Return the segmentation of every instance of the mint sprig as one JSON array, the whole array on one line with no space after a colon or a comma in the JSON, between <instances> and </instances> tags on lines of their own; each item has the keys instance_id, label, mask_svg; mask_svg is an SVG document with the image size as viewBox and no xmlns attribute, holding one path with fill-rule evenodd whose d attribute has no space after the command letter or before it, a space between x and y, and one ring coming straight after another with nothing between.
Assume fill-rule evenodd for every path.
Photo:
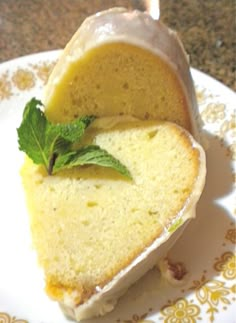
<instances>
[{"instance_id":1,"label":"mint sprig","mask_svg":"<svg viewBox=\"0 0 236 323\"><path fill-rule=\"evenodd\" d=\"M96 145L88 145L78 149L74 149L74 144L79 142L85 133L87 127L94 121L95 117L93 116L87 116L79 118L68 124L53 124L46 118L43 112L40 108L43 104L38 100L33 97L26 105L23 114L23 119L20 126L17 130L18 136L19 149L27 154L35 164L40 164L44 165L49 175L51 175L61 170L71 168L76 166L91 165L95 165L112 168L124 176L130 179L132 178L128 169L118 160L105 150Z\"/></svg>"},{"instance_id":2,"label":"mint sprig","mask_svg":"<svg viewBox=\"0 0 236 323\"><path fill-rule=\"evenodd\" d=\"M127 177L131 178L131 175L125 166L118 160L111 155L105 150L96 145L87 145L76 151L70 152L66 154L60 155L57 159L54 166L54 171L60 170L64 168L70 168L76 166L88 165L92 165L92 164L111 168L117 171L123 175Z\"/></svg>"}]
</instances>

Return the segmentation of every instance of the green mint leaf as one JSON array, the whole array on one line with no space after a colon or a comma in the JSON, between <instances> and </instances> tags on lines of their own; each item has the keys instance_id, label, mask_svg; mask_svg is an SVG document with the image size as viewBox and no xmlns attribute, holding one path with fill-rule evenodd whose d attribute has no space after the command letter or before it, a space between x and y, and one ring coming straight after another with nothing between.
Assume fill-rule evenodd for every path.
<instances>
[{"instance_id":1,"label":"green mint leaf","mask_svg":"<svg viewBox=\"0 0 236 323\"><path fill-rule=\"evenodd\" d=\"M43 104L34 98L27 103L23 113L23 119L20 126L17 130L18 136L19 149L25 152L32 160L35 164L43 164L47 170L49 175L62 169L91 164L112 168L128 178L131 179L131 175L127 168L118 160L111 155L106 151L97 146L93 145L83 147L75 151L73 144L78 143L84 135L87 128L95 118L94 116L86 116L78 119L68 124L54 124L48 121L40 108Z\"/></svg>"},{"instance_id":2,"label":"green mint leaf","mask_svg":"<svg viewBox=\"0 0 236 323\"><path fill-rule=\"evenodd\" d=\"M94 116L89 116L87 117L83 117L76 120L71 123L67 124L53 124L48 122L46 129L46 144L45 148L47 152L50 156L54 153L66 153L72 149L72 144L80 140L84 134L86 129L91 123L95 118Z\"/></svg>"},{"instance_id":3,"label":"green mint leaf","mask_svg":"<svg viewBox=\"0 0 236 323\"><path fill-rule=\"evenodd\" d=\"M43 113L39 108L42 104L42 103L34 98L27 103L23 114L23 118L22 122L20 126L17 130L18 136L19 149L24 152L37 164L43 164L46 168L48 164L48 157L45 153L44 149L45 145L45 132L47 124L47 121Z\"/></svg>"},{"instance_id":4,"label":"green mint leaf","mask_svg":"<svg viewBox=\"0 0 236 323\"><path fill-rule=\"evenodd\" d=\"M90 116L84 117L78 119L71 123L67 124L53 124L48 122L46 129L46 135L45 150L46 154L49 158L48 173L51 175L53 171L54 164L59 155L65 154L72 150L72 144L80 140L84 134L86 129L96 117Z\"/></svg>"},{"instance_id":5,"label":"green mint leaf","mask_svg":"<svg viewBox=\"0 0 236 323\"><path fill-rule=\"evenodd\" d=\"M71 142L66 140L61 137L60 138L60 134L58 130L58 125L48 122L45 131L45 145L44 149L46 154L50 157L53 153L57 153L58 154L68 152L71 148Z\"/></svg>"},{"instance_id":6,"label":"green mint leaf","mask_svg":"<svg viewBox=\"0 0 236 323\"><path fill-rule=\"evenodd\" d=\"M76 151L70 152L64 155L58 156L54 166L54 172L67 168L71 168L75 166L90 165L95 165L112 168L117 171L124 176L130 179L133 179L128 169L117 159L110 154L105 150L100 148L99 146L94 145L90 145L81 148Z\"/></svg>"},{"instance_id":7,"label":"green mint leaf","mask_svg":"<svg viewBox=\"0 0 236 323\"><path fill-rule=\"evenodd\" d=\"M60 124L56 126L57 128L58 134L64 139L72 143L78 142L81 139L84 134L86 129L95 119L95 117L93 116L84 116L86 117L82 117L68 124Z\"/></svg>"}]
</instances>

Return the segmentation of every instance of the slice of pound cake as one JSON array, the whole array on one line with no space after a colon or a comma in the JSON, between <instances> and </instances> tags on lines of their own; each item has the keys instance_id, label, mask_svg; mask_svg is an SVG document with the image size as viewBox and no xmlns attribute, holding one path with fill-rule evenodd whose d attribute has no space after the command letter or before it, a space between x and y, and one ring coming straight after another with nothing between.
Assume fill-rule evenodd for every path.
<instances>
[{"instance_id":1,"label":"slice of pound cake","mask_svg":"<svg viewBox=\"0 0 236 323\"><path fill-rule=\"evenodd\" d=\"M52 176L48 175L43 167L35 164L28 158L22 170L23 185L25 189L30 216L33 241L40 265L44 268L46 283L46 291L50 297L58 301L68 315L77 320L105 314L113 309L118 299L130 285L156 264L158 259L163 256L181 233L189 219L194 217L196 204L201 194L205 179L205 155L203 150L190 134L179 126L169 122L129 120L124 117L96 119L89 127L81 144L95 144L106 150L127 166L131 173L133 179L129 180L113 170L97 166L75 167L70 170L64 170Z\"/></svg>"},{"instance_id":2,"label":"slice of pound cake","mask_svg":"<svg viewBox=\"0 0 236 323\"><path fill-rule=\"evenodd\" d=\"M159 21L155 21L146 13L135 11L130 12L121 8L115 8L97 14L86 19L67 45L53 71L46 86L45 97L46 115L53 122L68 122L82 115L110 116L115 115L130 115L142 119L157 119L175 122L188 130L195 135L194 120L196 116L196 100L192 80L189 69L188 58L176 33L166 27Z\"/></svg>"}]
</instances>

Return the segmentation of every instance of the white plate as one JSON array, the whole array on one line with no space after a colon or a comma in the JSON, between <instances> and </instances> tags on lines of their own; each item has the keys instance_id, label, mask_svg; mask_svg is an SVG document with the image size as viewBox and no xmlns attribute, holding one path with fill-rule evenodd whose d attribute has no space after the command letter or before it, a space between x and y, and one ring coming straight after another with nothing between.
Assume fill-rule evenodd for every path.
<instances>
[{"instance_id":1,"label":"white plate","mask_svg":"<svg viewBox=\"0 0 236 323\"><path fill-rule=\"evenodd\" d=\"M207 183L197 211L197 218L192 221L181 238L170 252L169 257L173 262L179 261L185 264L188 272L184 285L176 287L171 286L160 277L158 270L154 269L129 290L112 313L102 318L88 321L90 323L107 323L124 322L128 323L149 322L185 323L202 322L234 323L233 311L235 311L236 271L234 249L236 240L235 217L236 210L234 202L235 194L233 182L236 172L235 164L236 154L236 133L233 107L235 107L236 98L234 93L219 82L196 70L192 70L198 96L200 113L202 124L201 129L203 142L207 149ZM20 180L19 171L23 156L18 150L16 130L20 123L25 103L33 96L42 98L42 90L50 70L58 56L58 50L19 58L0 65L0 197L0 313L0 322L18 323L22 322L37 323L67 323L57 304L48 299L43 290L44 286L42 271L38 268L35 254L32 249L26 208Z\"/></svg>"}]
</instances>

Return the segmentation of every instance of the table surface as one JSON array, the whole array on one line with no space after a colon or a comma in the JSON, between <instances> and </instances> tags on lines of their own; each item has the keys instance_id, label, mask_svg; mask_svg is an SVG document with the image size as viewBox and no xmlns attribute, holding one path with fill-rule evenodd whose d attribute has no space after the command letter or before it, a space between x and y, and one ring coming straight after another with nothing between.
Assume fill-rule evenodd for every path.
<instances>
[{"instance_id":1,"label":"table surface","mask_svg":"<svg viewBox=\"0 0 236 323\"><path fill-rule=\"evenodd\" d=\"M122 6L130 8L136 8L144 10L144 1L134 0L39 0L0 0L0 63L18 57L33 53L56 49L63 48L76 30L87 16L104 9L115 6ZM161 20L178 32L190 57L191 66L192 66L208 74L219 80L234 90L236 90L235 64L236 62L236 26L235 22L236 8L234 0L161 0Z\"/></svg>"}]
</instances>

